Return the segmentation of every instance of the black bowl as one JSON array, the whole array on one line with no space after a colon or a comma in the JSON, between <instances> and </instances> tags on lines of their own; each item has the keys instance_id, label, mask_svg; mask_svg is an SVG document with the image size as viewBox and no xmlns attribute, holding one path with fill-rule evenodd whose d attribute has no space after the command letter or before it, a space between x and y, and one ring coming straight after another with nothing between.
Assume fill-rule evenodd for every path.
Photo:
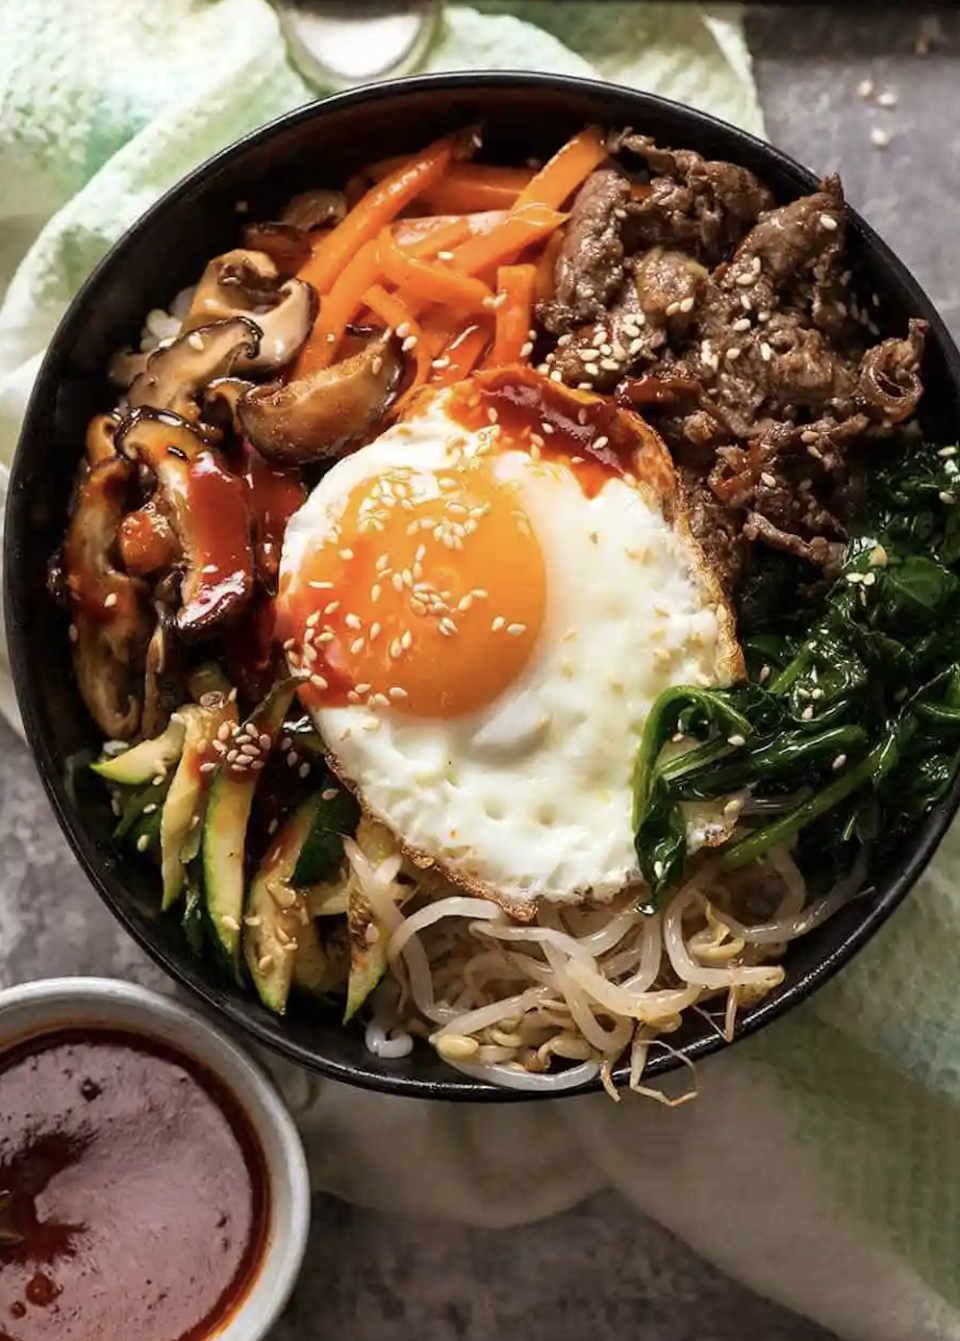
<instances>
[{"instance_id":1,"label":"black bowl","mask_svg":"<svg viewBox=\"0 0 960 1341\"><path fill-rule=\"evenodd\" d=\"M546 156L587 121L638 127L666 145L687 147L750 167L785 201L816 189L813 175L769 146L721 122L654 96L574 78L514 73L469 73L415 78L352 91L297 110L222 152L168 193L111 251L70 306L42 366L24 424L10 482L5 545L6 615L13 669L27 736L61 826L102 897L133 936L170 973L231 1022L287 1057L337 1079L399 1094L452 1099L517 1099L518 1093L478 1083L444 1066L425 1046L403 1061L382 1062L365 1051L361 1030L294 1013L281 1021L190 953L175 920L158 918L155 873L111 846L111 816L101 789L69 763L100 744L73 684L65 618L46 597L46 561L63 537L67 504L88 418L112 402L104 371L113 351L136 342L144 314L195 281L208 258L235 245L244 207L250 218L271 218L292 194L314 186L341 186L363 163L416 148L457 126L483 120L493 160L511 164ZM798 1003L848 961L898 905L930 859L960 801L960 781L891 861L873 894L850 905L789 950L786 985L739 1019L738 1036L750 1033ZM849 243L862 288L879 296L878 318L887 333L902 333L910 315L925 318L932 328L924 370L926 429L946 443L960 436L960 357L944 325L913 278L869 227L851 210ZM718 1050L722 1041L705 1020L692 1016L671 1042L690 1059ZM676 1067L678 1058L661 1054L648 1066L651 1076Z\"/></svg>"}]
</instances>

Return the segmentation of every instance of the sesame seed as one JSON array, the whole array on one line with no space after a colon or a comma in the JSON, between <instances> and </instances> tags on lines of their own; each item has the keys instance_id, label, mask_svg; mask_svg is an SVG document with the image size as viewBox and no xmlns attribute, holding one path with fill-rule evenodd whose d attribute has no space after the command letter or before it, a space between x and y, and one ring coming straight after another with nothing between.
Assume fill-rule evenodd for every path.
<instances>
[{"instance_id":1,"label":"sesame seed","mask_svg":"<svg viewBox=\"0 0 960 1341\"><path fill-rule=\"evenodd\" d=\"M820 225L827 231L836 231L838 228L838 222L833 216L826 214L820 214Z\"/></svg>"},{"instance_id":2,"label":"sesame seed","mask_svg":"<svg viewBox=\"0 0 960 1341\"><path fill-rule=\"evenodd\" d=\"M459 600L457 608L460 612L464 612L468 611L473 602L473 598L471 594L468 593Z\"/></svg>"},{"instance_id":3,"label":"sesame seed","mask_svg":"<svg viewBox=\"0 0 960 1341\"><path fill-rule=\"evenodd\" d=\"M822 687L816 686L810 693L810 698L815 701L823 700L825 692Z\"/></svg>"},{"instance_id":4,"label":"sesame seed","mask_svg":"<svg viewBox=\"0 0 960 1341\"><path fill-rule=\"evenodd\" d=\"M521 636L526 632L527 628L526 624L522 623L512 623L507 626L507 633L512 636Z\"/></svg>"},{"instance_id":5,"label":"sesame seed","mask_svg":"<svg viewBox=\"0 0 960 1341\"><path fill-rule=\"evenodd\" d=\"M354 552L349 548L344 548L339 550L339 555L340 559L346 562L352 560L354 557Z\"/></svg>"},{"instance_id":6,"label":"sesame seed","mask_svg":"<svg viewBox=\"0 0 960 1341\"><path fill-rule=\"evenodd\" d=\"M873 127L870 132L870 140L872 145L878 149L882 149L889 146L891 137L889 133L880 127Z\"/></svg>"},{"instance_id":7,"label":"sesame seed","mask_svg":"<svg viewBox=\"0 0 960 1341\"><path fill-rule=\"evenodd\" d=\"M449 261L454 258L454 252L447 250L442 250L437 253L438 260Z\"/></svg>"},{"instance_id":8,"label":"sesame seed","mask_svg":"<svg viewBox=\"0 0 960 1341\"><path fill-rule=\"evenodd\" d=\"M838 771L844 767L847 762L847 755L842 753L836 756L831 765L834 771Z\"/></svg>"},{"instance_id":9,"label":"sesame seed","mask_svg":"<svg viewBox=\"0 0 960 1341\"><path fill-rule=\"evenodd\" d=\"M491 631L497 632L505 628L506 624L505 618L498 616L493 619L491 626Z\"/></svg>"},{"instance_id":10,"label":"sesame seed","mask_svg":"<svg viewBox=\"0 0 960 1341\"><path fill-rule=\"evenodd\" d=\"M275 958L271 955L267 954L260 958L257 965L258 971L263 974L268 972L275 966Z\"/></svg>"},{"instance_id":11,"label":"sesame seed","mask_svg":"<svg viewBox=\"0 0 960 1341\"><path fill-rule=\"evenodd\" d=\"M761 259L758 255L754 255L752 259L752 267L755 274L760 274L762 267Z\"/></svg>"},{"instance_id":12,"label":"sesame seed","mask_svg":"<svg viewBox=\"0 0 960 1341\"><path fill-rule=\"evenodd\" d=\"M379 622L374 622L371 626L368 633L368 640L371 642L375 641L381 631L382 627Z\"/></svg>"},{"instance_id":13,"label":"sesame seed","mask_svg":"<svg viewBox=\"0 0 960 1341\"><path fill-rule=\"evenodd\" d=\"M768 362L772 359L773 353L771 346L767 342L763 341L760 345L760 353L763 361Z\"/></svg>"},{"instance_id":14,"label":"sesame seed","mask_svg":"<svg viewBox=\"0 0 960 1341\"><path fill-rule=\"evenodd\" d=\"M872 571L869 571L863 575L863 585L867 587L875 585L877 579L876 577L876 573Z\"/></svg>"},{"instance_id":15,"label":"sesame seed","mask_svg":"<svg viewBox=\"0 0 960 1341\"><path fill-rule=\"evenodd\" d=\"M402 340L410 334L410 326L408 322L402 322L396 329L396 336Z\"/></svg>"},{"instance_id":16,"label":"sesame seed","mask_svg":"<svg viewBox=\"0 0 960 1341\"><path fill-rule=\"evenodd\" d=\"M814 713L814 709L812 705L809 705L804 708L801 714L802 719L806 721L812 720Z\"/></svg>"},{"instance_id":17,"label":"sesame seed","mask_svg":"<svg viewBox=\"0 0 960 1341\"><path fill-rule=\"evenodd\" d=\"M227 722L223 722L219 727L217 733L217 739L221 742L226 742L230 737L232 733L230 724Z\"/></svg>"},{"instance_id":18,"label":"sesame seed","mask_svg":"<svg viewBox=\"0 0 960 1341\"><path fill-rule=\"evenodd\" d=\"M691 295L681 300L679 304L679 311L685 315L693 310L695 300Z\"/></svg>"},{"instance_id":19,"label":"sesame seed","mask_svg":"<svg viewBox=\"0 0 960 1341\"><path fill-rule=\"evenodd\" d=\"M755 275L751 272L746 273L742 273L736 277L735 281L739 286L744 287L751 285L755 282Z\"/></svg>"},{"instance_id":20,"label":"sesame seed","mask_svg":"<svg viewBox=\"0 0 960 1341\"><path fill-rule=\"evenodd\" d=\"M769 488L772 488L776 487L777 482L775 477L768 472L761 472L760 479L763 484Z\"/></svg>"},{"instance_id":21,"label":"sesame seed","mask_svg":"<svg viewBox=\"0 0 960 1341\"><path fill-rule=\"evenodd\" d=\"M324 609L323 613L326 615L331 615L337 612L340 607L340 602L337 600L327 604Z\"/></svg>"},{"instance_id":22,"label":"sesame seed","mask_svg":"<svg viewBox=\"0 0 960 1341\"><path fill-rule=\"evenodd\" d=\"M674 301L666 305L665 314L668 317L675 315L680 311L680 302Z\"/></svg>"},{"instance_id":23,"label":"sesame seed","mask_svg":"<svg viewBox=\"0 0 960 1341\"><path fill-rule=\"evenodd\" d=\"M223 915L221 918L221 925L227 930L233 932L239 932L241 928L239 922L233 917L229 915Z\"/></svg>"},{"instance_id":24,"label":"sesame seed","mask_svg":"<svg viewBox=\"0 0 960 1341\"><path fill-rule=\"evenodd\" d=\"M200 774L207 774L213 771L217 768L217 764L212 761L208 761L200 765L199 770Z\"/></svg>"},{"instance_id":25,"label":"sesame seed","mask_svg":"<svg viewBox=\"0 0 960 1341\"><path fill-rule=\"evenodd\" d=\"M895 107L898 101L897 94L891 89L880 94L876 100L878 106L888 109Z\"/></svg>"},{"instance_id":26,"label":"sesame seed","mask_svg":"<svg viewBox=\"0 0 960 1341\"><path fill-rule=\"evenodd\" d=\"M752 310L752 299L750 295L744 294L740 296L740 303L742 308L748 312Z\"/></svg>"},{"instance_id":27,"label":"sesame seed","mask_svg":"<svg viewBox=\"0 0 960 1341\"><path fill-rule=\"evenodd\" d=\"M149 836L143 833L137 840L136 847L139 852L144 852L147 848L149 844Z\"/></svg>"},{"instance_id":28,"label":"sesame seed","mask_svg":"<svg viewBox=\"0 0 960 1341\"><path fill-rule=\"evenodd\" d=\"M305 779L310 774L310 763L304 762L299 768L298 775L301 779Z\"/></svg>"},{"instance_id":29,"label":"sesame seed","mask_svg":"<svg viewBox=\"0 0 960 1341\"><path fill-rule=\"evenodd\" d=\"M853 571L846 575L846 579L849 584L854 585L860 584L863 580L863 574L857 571Z\"/></svg>"},{"instance_id":30,"label":"sesame seed","mask_svg":"<svg viewBox=\"0 0 960 1341\"><path fill-rule=\"evenodd\" d=\"M872 96L875 88L874 81L869 78L865 78L857 84L857 94L861 99L866 100Z\"/></svg>"},{"instance_id":31,"label":"sesame seed","mask_svg":"<svg viewBox=\"0 0 960 1341\"><path fill-rule=\"evenodd\" d=\"M408 696L407 692L402 688L398 686L392 686L388 691L389 697L398 701L406 700Z\"/></svg>"},{"instance_id":32,"label":"sesame seed","mask_svg":"<svg viewBox=\"0 0 960 1341\"><path fill-rule=\"evenodd\" d=\"M808 444L817 443L819 435L814 431L810 430L806 430L801 433L801 443Z\"/></svg>"},{"instance_id":33,"label":"sesame seed","mask_svg":"<svg viewBox=\"0 0 960 1341\"><path fill-rule=\"evenodd\" d=\"M251 758L258 758L260 753L258 745L247 742L242 745L240 752L245 755Z\"/></svg>"},{"instance_id":34,"label":"sesame seed","mask_svg":"<svg viewBox=\"0 0 960 1341\"><path fill-rule=\"evenodd\" d=\"M68 632L69 638L71 642L76 643L79 639L79 630L75 624L70 624Z\"/></svg>"},{"instance_id":35,"label":"sesame seed","mask_svg":"<svg viewBox=\"0 0 960 1341\"><path fill-rule=\"evenodd\" d=\"M351 655L357 655L362 652L365 646L365 640L362 636L350 642L350 651Z\"/></svg>"},{"instance_id":36,"label":"sesame seed","mask_svg":"<svg viewBox=\"0 0 960 1341\"><path fill-rule=\"evenodd\" d=\"M403 649L400 640L395 637L391 642L388 650L391 659L399 659L402 654Z\"/></svg>"},{"instance_id":37,"label":"sesame seed","mask_svg":"<svg viewBox=\"0 0 960 1341\"><path fill-rule=\"evenodd\" d=\"M379 730L380 726L380 720L374 717L368 717L361 724L364 731L370 732Z\"/></svg>"},{"instance_id":38,"label":"sesame seed","mask_svg":"<svg viewBox=\"0 0 960 1341\"><path fill-rule=\"evenodd\" d=\"M416 347L419 339L415 335L411 335L402 341L401 350L404 353L413 351Z\"/></svg>"},{"instance_id":39,"label":"sesame seed","mask_svg":"<svg viewBox=\"0 0 960 1341\"><path fill-rule=\"evenodd\" d=\"M739 347L734 346L727 349L724 356L728 362L733 362L740 357L741 351Z\"/></svg>"},{"instance_id":40,"label":"sesame seed","mask_svg":"<svg viewBox=\"0 0 960 1341\"><path fill-rule=\"evenodd\" d=\"M400 641L403 650L409 650L412 645L413 637L411 632L408 630L402 634Z\"/></svg>"},{"instance_id":41,"label":"sesame seed","mask_svg":"<svg viewBox=\"0 0 960 1341\"><path fill-rule=\"evenodd\" d=\"M606 357L600 360L600 366L603 370L613 372L619 371L620 367L619 363L613 359L608 357Z\"/></svg>"},{"instance_id":42,"label":"sesame seed","mask_svg":"<svg viewBox=\"0 0 960 1341\"><path fill-rule=\"evenodd\" d=\"M765 683L769 678L771 674L771 669L769 665L765 665L761 667L758 678L760 684Z\"/></svg>"},{"instance_id":43,"label":"sesame seed","mask_svg":"<svg viewBox=\"0 0 960 1341\"><path fill-rule=\"evenodd\" d=\"M746 744L744 735L738 734L734 734L727 738L727 743L732 747L741 747Z\"/></svg>"},{"instance_id":44,"label":"sesame seed","mask_svg":"<svg viewBox=\"0 0 960 1341\"><path fill-rule=\"evenodd\" d=\"M737 320L732 324L732 331L739 333L750 330L752 324L749 318L744 317Z\"/></svg>"},{"instance_id":45,"label":"sesame seed","mask_svg":"<svg viewBox=\"0 0 960 1341\"><path fill-rule=\"evenodd\" d=\"M947 491L941 491L939 494L940 501L946 505L952 505L956 501L954 493Z\"/></svg>"},{"instance_id":46,"label":"sesame seed","mask_svg":"<svg viewBox=\"0 0 960 1341\"><path fill-rule=\"evenodd\" d=\"M529 340L523 344L520 351L521 358L527 358L533 353L534 346L533 342Z\"/></svg>"},{"instance_id":47,"label":"sesame seed","mask_svg":"<svg viewBox=\"0 0 960 1341\"><path fill-rule=\"evenodd\" d=\"M584 371L592 378L596 378L599 374L600 370L598 364L594 362L584 364Z\"/></svg>"},{"instance_id":48,"label":"sesame seed","mask_svg":"<svg viewBox=\"0 0 960 1341\"><path fill-rule=\"evenodd\" d=\"M439 620L438 627L439 632L447 637L457 634L457 626L453 620L448 617L444 617Z\"/></svg>"}]
</instances>

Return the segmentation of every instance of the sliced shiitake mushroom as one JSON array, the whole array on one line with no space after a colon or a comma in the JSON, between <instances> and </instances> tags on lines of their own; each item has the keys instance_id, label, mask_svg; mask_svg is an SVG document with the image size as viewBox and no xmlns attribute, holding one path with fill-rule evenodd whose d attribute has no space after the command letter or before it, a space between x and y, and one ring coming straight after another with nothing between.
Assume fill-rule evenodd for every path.
<instances>
[{"instance_id":1,"label":"sliced shiitake mushroom","mask_svg":"<svg viewBox=\"0 0 960 1341\"><path fill-rule=\"evenodd\" d=\"M175 610L163 599L154 601L157 622L147 648L145 671L144 702L141 731L148 738L156 737L166 729L172 713L181 706L185 697L183 647L176 628Z\"/></svg>"},{"instance_id":2,"label":"sliced shiitake mushroom","mask_svg":"<svg viewBox=\"0 0 960 1341\"><path fill-rule=\"evenodd\" d=\"M299 194L293 197L281 215L281 223L307 231L317 228L336 226L345 218L347 211L347 201L341 192L330 190L316 189Z\"/></svg>"},{"instance_id":3,"label":"sliced shiitake mushroom","mask_svg":"<svg viewBox=\"0 0 960 1341\"><path fill-rule=\"evenodd\" d=\"M311 257L312 250L310 237L305 228L282 222L249 223L244 229L243 236L245 248L268 255L282 278L288 278L296 274Z\"/></svg>"},{"instance_id":4,"label":"sliced shiitake mushroom","mask_svg":"<svg viewBox=\"0 0 960 1341\"><path fill-rule=\"evenodd\" d=\"M254 358L259 351L261 334L259 326L245 316L235 315L228 319L211 323L181 334L175 341L151 353L144 371L130 384L127 399L130 410L146 408L158 411L169 411L185 420L194 421L199 417L198 395L210 381L229 374L242 357Z\"/></svg>"},{"instance_id":5,"label":"sliced shiitake mushroom","mask_svg":"<svg viewBox=\"0 0 960 1341\"><path fill-rule=\"evenodd\" d=\"M265 251L237 249L211 260L198 286L184 324L185 331L196 330L210 320L242 316L255 323L261 333L257 350L241 353L231 366L236 373L277 371L295 357L311 332L317 315L318 299L312 286L294 277L282 282L277 265Z\"/></svg>"},{"instance_id":6,"label":"sliced shiitake mushroom","mask_svg":"<svg viewBox=\"0 0 960 1341\"><path fill-rule=\"evenodd\" d=\"M158 481L155 501L171 525L179 543L183 568L180 605L175 624L182 638L201 638L237 618L253 591L253 553L244 482L225 468L219 453L204 442L189 423L174 414L140 408L128 416L117 429L117 451L149 467Z\"/></svg>"},{"instance_id":7,"label":"sliced shiitake mushroom","mask_svg":"<svg viewBox=\"0 0 960 1341\"><path fill-rule=\"evenodd\" d=\"M202 399L204 421L219 429L228 430L238 437L243 434L237 411L239 398L254 387L254 382L238 377L225 377L216 379L205 388Z\"/></svg>"},{"instance_id":8,"label":"sliced shiitake mushroom","mask_svg":"<svg viewBox=\"0 0 960 1341\"><path fill-rule=\"evenodd\" d=\"M85 451L88 462L93 465L116 456L114 439L118 418L114 413L95 415L89 422L85 437Z\"/></svg>"},{"instance_id":9,"label":"sliced shiitake mushroom","mask_svg":"<svg viewBox=\"0 0 960 1341\"><path fill-rule=\"evenodd\" d=\"M79 486L62 553L62 582L73 616L71 637L77 683L86 706L106 739L129 739L137 733L141 718L140 676L151 628L144 583L116 569L111 557L120 521L124 514L136 469L130 461L114 456L92 466Z\"/></svg>"},{"instance_id":10,"label":"sliced shiitake mushroom","mask_svg":"<svg viewBox=\"0 0 960 1341\"><path fill-rule=\"evenodd\" d=\"M241 396L236 408L245 435L261 454L271 460L293 463L336 457L346 444L368 432L385 412L400 383L404 364L394 338L385 330L372 337L364 348L346 359L296 381L258 386Z\"/></svg>"}]
</instances>

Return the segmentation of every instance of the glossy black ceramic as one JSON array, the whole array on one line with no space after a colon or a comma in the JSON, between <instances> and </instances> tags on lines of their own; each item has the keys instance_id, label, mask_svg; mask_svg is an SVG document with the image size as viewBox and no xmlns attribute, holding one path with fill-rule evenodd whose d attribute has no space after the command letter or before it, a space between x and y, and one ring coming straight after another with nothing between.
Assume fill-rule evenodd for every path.
<instances>
[{"instance_id":1,"label":"glossy black ceramic","mask_svg":"<svg viewBox=\"0 0 960 1341\"><path fill-rule=\"evenodd\" d=\"M574 78L512 73L462 73L398 81L352 91L300 109L225 150L170 191L110 252L65 315L37 379L13 469L7 512L5 548L6 612L12 662L28 739L59 821L95 886L125 927L164 968L230 1022L296 1061L342 1081L420 1097L507 1100L527 1096L478 1084L441 1064L426 1046L402 1061L382 1062L365 1051L361 1030L296 1013L281 1021L189 952L175 919L158 918L156 877L150 867L118 852L110 843L111 816L100 788L81 769L71 784L67 761L99 743L73 684L65 619L44 593L46 562L63 537L68 498L89 417L112 403L104 372L112 352L136 341L146 311L167 306L179 289L195 282L208 258L236 244L242 218L270 219L293 193L315 186L337 187L369 161L415 149L458 126L484 121L486 149L494 162L522 164L530 155L543 158L587 122L635 126L668 146L684 146L752 168L784 201L815 188L814 176L781 153L728 125L656 97ZM873 894L857 901L790 949L785 986L739 1020L741 1036L786 1012L849 960L903 899L936 848L960 799L960 783L896 853ZM924 371L927 429L949 443L960 435L960 355L924 293L877 236L855 214L851 216L850 248L861 288L879 296L878 320L889 333L902 333L909 315L929 321L932 333ZM670 1040L689 1057L701 1057L722 1046L716 1032L697 1016ZM649 1067L651 1075L677 1066L676 1058L658 1054Z\"/></svg>"}]
</instances>

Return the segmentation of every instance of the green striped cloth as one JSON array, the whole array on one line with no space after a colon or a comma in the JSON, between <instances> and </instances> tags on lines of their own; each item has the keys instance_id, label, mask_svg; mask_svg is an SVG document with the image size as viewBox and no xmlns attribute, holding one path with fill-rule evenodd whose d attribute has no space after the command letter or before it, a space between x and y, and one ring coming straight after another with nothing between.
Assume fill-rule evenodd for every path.
<instances>
[{"instance_id":1,"label":"green striped cloth","mask_svg":"<svg viewBox=\"0 0 960 1341\"><path fill-rule=\"evenodd\" d=\"M958 1253L960 1038L956 1017L960 848L954 834L917 892L851 968L792 1018L699 1069L700 1098L676 1111L631 1098L617 1105L604 1097L485 1110L385 1099L325 1084L274 1061L270 1063L305 1133L316 1183L360 1202L494 1226L546 1215L611 1184L731 1274L853 1339L899 1341L960 1337ZM47 343L74 292L108 247L160 193L203 159L244 132L316 95L289 65L272 9L261 0L0 0L0 494L29 390ZM450 6L424 68L510 67L590 74L668 94L762 133L762 123L736 8L693 5L499 0L477 9ZM9 678L0 652L0 707L16 722Z\"/></svg>"}]
</instances>

